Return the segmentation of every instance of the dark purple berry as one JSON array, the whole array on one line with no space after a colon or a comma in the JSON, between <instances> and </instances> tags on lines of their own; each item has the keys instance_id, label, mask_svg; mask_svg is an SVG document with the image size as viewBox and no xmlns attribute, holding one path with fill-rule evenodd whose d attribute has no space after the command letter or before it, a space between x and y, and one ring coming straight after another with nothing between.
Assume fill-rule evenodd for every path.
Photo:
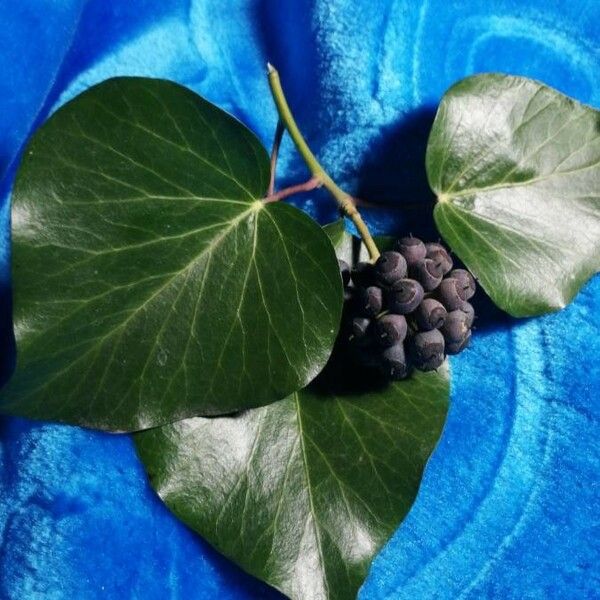
<instances>
[{"instance_id":1,"label":"dark purple berry","mask_svg":"<svg viewBox=\"0 0 600 600\"><path fill-rule=\"evenodd\" d=\"M457 279L449 277L442 280L437 291L437 297L441 303L445 306L448 311L451 311L459 309L463 302L466 301L466 291Z\"/></svg>"},{"instance_id":2,"label":"dark purple berry","mask_svg":"<svg viewBox=\"0 0 600 600\"><path fill-rule=\"evenodd\" d=\"M472 327L475 317L474 307L470 303L465 301L460 306L458 310L462 311L466 316L466 323L468 327Z\"/></svg>"},{"instance_id":3,"label":"dark purple berry","mask_svg":"<svg viewBox=\"0 0 600 600\"><path fill-rule=\"evenodd\" d=\"M467 316L462 310L456 310L449 312L443 325L440 330L447 342L461 342L470 330L470 328L467 324Z\"/></svg>"},{"instance_id":4,"label":"dark purple berry","mask_svg":"<svg viewBox=\"0 0 600 600\"><path fill-rule=\"evenodd\" d=\"M413 266L411 269L411 275L420 282L424 290L428 292L436 289L442 280L443 276L441 267L433 260L429 258L426 258Z\"/></svg>"},{"instance_id":5,"label":"dark purple berry","mask_svg":"<svg viewBox=\"0 0 600 600\"><path fill-rule=\"evenodd\" d=\"M406 378L409 372L404 346L402 342L398 342L384 350L381 355L381 368L386 377L392 380L400 380Z\"/></svg>"},{"instance_id":6,"label":"dark purple berry","mask_svg":"<svg viewBox=\"0 0 600 600\"><path fill-rule=\"evenodd\" d=\"M407 334L407 323L404 316L395 314L386 314L375 321L375 336L379 344L384 347L388 347L404 340Z\"/></svg>"},{"instance_id":7,"label":"dark purple berry","mask_svg":"<svg viewBox=\"0 0 600 600\"><path fill-rule=\"evenodd\" d=\"M387 294L387 298L390 312L402 315L407 314L415 310L424 298L424 292L423 288L419 282L413 279L405 278L395 282Z\"/></svg>"},{"instance_id":8,"label":"dark purple berry","mask_svg":"<svg viewBox=\"0 0 600 600\"><path fill-rule=\"evenodd\" d=\"M439 328L443 325L446 318L447 312L444 306L436 300L432 298L425 298L421 303L415 312L415 316L418 326L421 331L426 331Z\"/></svg>"},{"instance_id":9,"label":"dark purple berry","mask_svg":"<svg viewBox=\"0 0 600 600\"><path fill-rule=\"evenodd\" d=\"M356 287L370 287L375 281L373 264L366 262L358 262L351 272L351 279Z\"/></svg>"},{"instance_id":10,"label":"dark purple berry","mask_svg":"<svg viewBox=\"0 0 600 600\"><path fill-rule=\"evenodd\" d=\"M366 288L358 288L356 291L356 300L357 312L363 316L370 317L374 317L382 310L383 302L383 294L381 288L374 286L370 286Z\"/></svg>"},{"instance_id":11,"label":"dark purple berry","mask_svg":"<svg viewBox=\"0 0 600 600\"><path fill-rule=\"evenodd\" d=\"M449 273L449 277L454 278L458 280L460 285L464 292L465 296L465 300L469 300L475 293L476 289L476 285L475 280L471 273L464 269L454 269Z\"/></svg>"},{"instance_id":12,"label":"dark purple berry","mask_svg":"<svg viewBox=\"0 0 600 600\"><path fill-rule=\"evenodd\" d=\"M414 367L420 370L425 371L433 370L441 366L444 360L444 353L445 345L444 338L438 329L434 329L430 331L417 333L411 340L410 349L411 360Z\"/></svg>"},{"instance_id":13,"label":"dark purple berry","mask_svg":"<svg viewBox=\"0 0 600 600\"><path fill-rule=\"evenodd\" d=\"M453 268L453 262L448 252L441 244L435 243L428 243L426 246L426 256L432 260L441 267L442 273L444 276Z\"/></svg>"},{"instance_id":14,"label":"dark purple berry","mask_svg":"<svg viewBox=\"0 0 600 600\"><path fill-rule=\"evenodd\" d=\"M355 317L352 322L352 332L353 338L357 340L361 340L366 337L370 327L371 321L369 318L363 317Z\"/></svg>"},{"instance_id":15,"label":"dark purple berry","mask_svg":"<svg viewBox=\"0 0 600 600\"><path fill-rule=\"evenodd\" d=\"M384 286L390 286L396 281L405 277L407 273L407 264L405 258L398 252L388 251L382 253L374 265L375 277L378 284Z\"/></svg>"},{"instance_id":16,"label":"dark purple berry","mask_svg":"<svg viewBox=\"0 0 600 600\"><path fill-rule=\"evenodd\" d=\"M396 250L403 255L409 267L415 265L426 257L426 253L427 251L424 243L418 238L410 236L411 237L403 237L396 242Z\"/></svg>"},{"instance_id":17,"label":"dark purple berry","mask_svg":"<svg viewBox=\"0 0 600 600\"><path fill-rule=\"evenodd\" d=\"M424 244L420 239L411 236L398 239L392 251L383 252L375 263L360 262L351 271L346 261L339 259L339 267L344 286L344 315L339 336L347 345L347 351L354 357L356 364L382 371L389 380L405 379L413 368L428 371L436 369L442 365L447 355L457 354L469 345L472 333L471 329L475 316L473 307L468 301L476 291L475 279L467 269L453 269L453 262L446 248L436 243Z\"/></svg>"},{"instance_id":18,"label":"dark purple berry","mask_svg":"<svg viewBox=\"0 0 600 600\"><path fill-rule=\"evenodd\" d=\"M454 355L458 354L464 350L469 344L471 339L471 330L469 330L462 340L455 342L446 342L446 353L449 355Z\"/></svg>"},{"instance_id":19,"label":"dark purple berry","mask_svg":"<svg viewBox=\"0 0 600 600\"><path fill-rule=\"evenodd\" d=\"M338 263L344 287L348 285L350 281L350 268L347 262L341 259L338 259Z\"/></svg>"}]
</instances>

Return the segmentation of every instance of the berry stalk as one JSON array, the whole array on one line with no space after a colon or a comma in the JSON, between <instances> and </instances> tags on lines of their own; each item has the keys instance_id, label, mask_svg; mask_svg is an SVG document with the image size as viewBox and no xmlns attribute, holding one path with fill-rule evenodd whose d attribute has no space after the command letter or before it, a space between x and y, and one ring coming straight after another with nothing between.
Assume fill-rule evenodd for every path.
<instances>
[{"instance_id":1,"label":"berry stalk","mask_svg":"<svg viewBox=\"0 0 600 600\"><path fill-rule=\"evenodd\" d=\"M344 214L353 221L369 253L371 260L375 261L381 255L366 225L354 203L352 196L340 188L326 172L308 146L297 125L288 104L282 88L278 72L272 65L268 64L268 79L272 94L281 120L291 137L298 151L304 160L314 178L332 194Z\"/></svg>"}]
</instances>

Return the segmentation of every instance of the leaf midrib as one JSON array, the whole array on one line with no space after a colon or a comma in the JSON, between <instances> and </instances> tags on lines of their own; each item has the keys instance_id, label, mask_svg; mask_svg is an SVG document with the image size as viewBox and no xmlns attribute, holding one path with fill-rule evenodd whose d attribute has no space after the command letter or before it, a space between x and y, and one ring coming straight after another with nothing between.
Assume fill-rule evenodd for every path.
<instances>
[{"instance_id":1,"label":"leaf midrib","mask_svg":"<svg viewBox=\"0 0 600 600\"><path fill-rule=\"evenodd\" d=\"M325 570L325 563L323 551L321 535L318 525L317 518L312 491L312 485L308 465L302 420L299 393L294 391L294 397L297 415L298 427L303 464L307 485L307 491L309 502L309 510L318 549L322 572L322 579L326 592L329 597L329 586Z\"/></svg>"},{"instance_id":2,"label":"leaf midrib","mask_svg":"<svg viewBox=\"0 0 600 600\"><path fill-rule=\"evenodd\" d=\"M456 191L449 192L437 191L438 198L441 203L451 201L456 198L475 195L485 192L489 192L498 190L525 187L550 180L560 176L568 176L589 169L597 167L600 162L567 171L560 171L530 179L517 182L511 182L473 188L468 188Z\"/></svg>"}]
</instances>

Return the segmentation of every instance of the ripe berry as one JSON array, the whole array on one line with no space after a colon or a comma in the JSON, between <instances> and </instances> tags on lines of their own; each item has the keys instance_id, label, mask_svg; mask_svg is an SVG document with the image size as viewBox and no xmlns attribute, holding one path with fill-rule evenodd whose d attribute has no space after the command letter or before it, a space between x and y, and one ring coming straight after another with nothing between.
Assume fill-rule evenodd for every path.
<instances>
[{"instance_id":1,"label":"ripe berry","mask_svg":"<svg viewBox=\"0 0 600 600\"><path fill-rule=\"evenodd\" d=\"M471 339L471 330L469 330L462 340L455 342L446 342L445 350L448 355L453 355L458 354L464 350L469 344Z\"/></svg>"},{"instance_id":2,"label":"ripe berry","mask_svg":"<svg viewBox=\"0 0 600 600\"><path fill-rule=\"evenodd\" d=\"M364 339L367 335L371 322L370 318L362 317L355 317L352 321L352 334L354 339L359 340Z\"/></svg>"},{"instance_id":3,"label":"ripe berry","mask_svg":"<svg viewBox=\"0 0 600 600\"><path fill-rule=\"evenodd\" d=\"M415 312L416 321L421 331L426 331L439 328L443 325L446 318L447 312L444 306L436 300L432 298L425 298L421 303Z\"/></svg>"},{"instance_id":4,"label":"ripe berry","mask_svg":"<svg viewBox=\"0 0 600 600\"><path fill-rule=\"evenodd\" d=\"M383 302L383 294L381 288L374 286L370 286L366 288L357 288L356 293L357 311L363 316L370 317L374 317L382 310Z\"/></svg>"},{"instance_id":5,"label":"ripe berry","mask_svg":"<svg viewBox=\"0 0 600 600\"><path fill-rule=\"evenodd\" d=\"M437 288L442 280L443 274L440 266L433 260L429 258L425 258L425 259L414 265L411 270L411 275L420 282L425 291L431 291Z\"/></svg>"},{"instance_id":6,"label":"ripe berry","mask_svg":"<svg viewBox=\"0 0 600 600\"><path fill-rule=\"evenodd\" d=\"M448 252L441 244L435 243L427 243L426 248L427 252L425 257L432 259L435 263L441 267L442 273L444 276L453 268L453 262Z\"/></svg>"},{"instance_id":7,"label":"ripe berry","mask_svg":"<svg viewBox=\"0 0 600 600\"><path fill-rule=\"evenodd\" d=\"M350 268L347 262L341 259L338 259L338 263L343 283L344 287L346 287L350 281Z\"/></svg>"},{"instance_id":8,"label":"ripe berry","mask_svg":"<svg viewBox=\"0 0 600 600\"><path fill-rule=\"evenodd\" d=\"M449 312L443 325L440 330L447 342L461 342L470 330L470 328L467 324L467 316L462 310L456 310Z\"/></svg>"},{"instance_id":9,"label":"ripe berry","mask_svg":"<svg viewBox=\"0 0 600 600\"><path fill-rule=\"evenodd\" d=\"M340 338L346 342L348 350L358 365L381 370L389 380L405 379L413 367L427 372L441 366L446 356L461 352L470 342L472 325L475 317L473 306L467 301L475 294L476 285L473 277L466 269L454 269L449 253L441 244L427 244L411 236L397 240L394 251L383 252L375 263L365 262L358 263L351 272L346 262L339 260L340 271L344 284L345 303Z\"/></svg>"},{"instance_id":10,"label":"ripe berry","mask_svg":"<svg viewBox=\"0 0 600 600\"><path fill-rule=\"evenodd\" d=\"M388 292L387 297L390 312L402 315L410 313L416 309L423 299L424 295L424 290L420 283L412 279L406 278L395 282Z\"/></svg>"},{"instance_id":11,"label":"ripe berry","mask_svg":"<svg viewBox=\"0 0 600 600\"><path fill-rule=\"evenodd\" d=\"M389 286L399 279L404 278L407 273L407 264L405 258L398 252L388 251L382 253L374 265L375 277L378 284L384 286Z\"/></svg>"},{"instance_id":12,"label":"ripe berry","mask_svg":"<svg viewBox=\"0 0 600 600\"><path fill-rule=\"evenodd\" d=\"M409 267L414 265L422 260L426 257L426 248L424 243L420 239L410 236L412 237L403 237L396 242L396 250L403 255Z\"/></svg>"},{"instance_id":13,"label":"ripe berry","mask_svg":"<svg viewBox=\"0 0 600 600\"><path fill-rule=\"evenodd\" d=\"M449 277L457 279L465 295L465 300L468 300L475 294L476 286L475 280L471 273L464 269L454 269L449 273Z\"/></svg>"},{"instance_id":14,"label":"ripe berry","mask_svg":"<svg viewBox=\"0 0 600 600\"><path fill-rule=\"evenodd\" d=\"M466 323L468 327L472 327L474 321L475 315L474 308L471 303L464 301L460 306L458 310L462 311L466 316Z\"/></svg>"},{"instance_id":15,"label":"ripe berry","mask_svg":"<svg viewBox=\"0 0 600 600\"><path fill-rule=\"evenodd\" d=\"M355 286L360 287L368 287L374 283L374 273L373 264L366 262L358 262L351 272L351 279Z\"/></svg>"},{"instance_id":16,"label":"ripe berry","mask_svg":"<svg viewBox=\"0 0 600 600\"><path fill-rule=\"evenodd\" d=\"M463 302L466 301L466 291L457 279L449 277L442 280L437 292L437 296L441 303L445 306L448 311L451 311L459 309Z\"/></svg>"},{"instance_id":17,"label":"ripe berry","mask_svg":"<svg viewBox=\"0 0 600 600\"><path fill-rule=\"evenodd\" d=\"M445 345L444 338L438 329L432 329L434 330L418 333L412 338L410 347L412 364L419 370L428 371L438 368L444 362L444 353Z\"/></svg>"},{"instance_id":18,"label":"ripe berry","mask_svg":"<svg viewBox=\"0 0 600 600\"><path fill-rule=\"evenodd\" d=\"M403 341L406 337L407 333L407 322L405 316L394 314L386 314L375 321L375 335L377 340L382 347L387 347Z\"/></svg>"},{"instance_id":19,"label":"ripe berry","mask_svg":"<svg viewBox=\"0 0 600 600\"><path fill-rule=\"evenodd\" d=\"M402 342L399 342L383 350L381 357L381 368L386 377L392 380L400 380L406 378L409 372L404 346Z\"/></svg>"}]
</instances>

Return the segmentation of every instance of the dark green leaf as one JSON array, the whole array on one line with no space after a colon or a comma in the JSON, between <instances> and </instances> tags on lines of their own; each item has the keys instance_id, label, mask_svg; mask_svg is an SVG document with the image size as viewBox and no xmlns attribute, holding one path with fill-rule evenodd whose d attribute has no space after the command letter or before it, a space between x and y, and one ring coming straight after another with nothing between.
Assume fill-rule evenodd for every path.
<instances>
[{"instance_id":1,"label":"dark green leaf","mask_svg":"<svg viewBox=\"0 0 600 600\"><path fill-rule=\"evenodd\" d=\"M248 572L260 578L294 598L310 600L354 598L369 568L372 558L399 525L415 499L424 466L439 437L447 413L448 384L446 371L438 373L419 373L405 381L372 391L360 391L360 382L346 382L348 388L336 376L333 387L321 382L278 403L230 417L197 418L136 434L138 452L147 469L152 484L173 513Z\"/></svg>"},{"instance_id":2,"label":"dark green leaf","mask_svg":"<svg viewBox=\"0 0 600 600\"><path fill-rule=\"evenodd\" d=\"M347 264L352 265L359 261L368 261L369 257L367 249L361 242L360 238L355 237L345 229L345 219L340 219L324 226L323 229L331 241L338 258L344 260Z\"/></svg>"},{"instance_id":3,"label":"dark green leaf","mask_svg":"<svg viewBox=\"0 0 600 600\"><path fill-rule=\"evenodd\" d=\"M269 176L268 155L251 132L230 116L183 87L161 80L120 78L97 85L61 109L40 129L27 149L13 194L13 277L18 358L15 376L0 396L1 411L113 430L141 429L200 414L220 414L273 402L304 386L317 375L327 361L337 332L341 309L341 282L332 246L320 227L304 214L285 203L262 204Z\"/></svg>"},{"instance_id":4,"label":"dark green leaf","mask_svg":"<svg viewBox=\"0 0 600 600\"><path fill-rule=\"evenodd\" d=\"M353 265L360 261L370 261L367 248L361 241L359 237L354 236L346 230L344 219L340 219L323 226L325 232L331 241L338 257L339 258L346 261L349 265ZM394 237L381 235L373 237L380 252L393 249L396 240Z\"/></svg>"},{"instance_id":5,"label":"dark green leaf","mask_svg":"<svg viewBox=\"0 0 600 600\"><path fill-rule=\"evenodd\" d=\"M338 258L348 261L352 259L353 246L352 242L354 238L346 231L344 219L339 219L323 226L323 229L329 238L337 254Z\"/></svg>"},{"instance_id":6,"label":"dark green leaf","mask_svg":"<svg viewBox=\"0 0 600 600\"><path fill-rule=\"evenodd\" d=\"M387 235L381 235L373 237L377 245L378 249L382 252L390 250L394 250L397 238Z\"/></svg>"},{"instance_id":7,"label":"dark green leaf","mask_svg":"<svg viewBox=\"0 0 600 600\"><path fill-rule=\"evenodd\" d=\"M529 316L559 309L569 302L588 278L600 269L600 113L532 80L493 74L469 77L450 89L444 96L434 123L427 150L427 170L430 184L438 197L434 215L439 229L452 248L478 278L495 303L514 316Z\"/></svg>"}]
</instances>

